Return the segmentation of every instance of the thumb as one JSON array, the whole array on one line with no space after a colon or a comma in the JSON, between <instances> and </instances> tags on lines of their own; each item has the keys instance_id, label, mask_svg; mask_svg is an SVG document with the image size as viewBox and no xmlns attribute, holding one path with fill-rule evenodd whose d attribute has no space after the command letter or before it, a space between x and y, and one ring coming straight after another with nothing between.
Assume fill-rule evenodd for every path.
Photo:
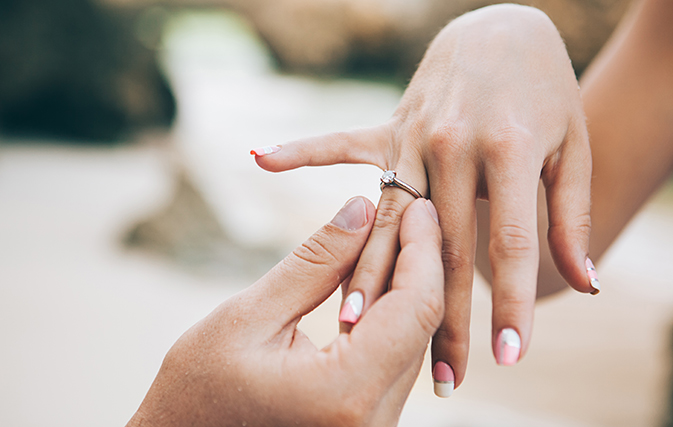
<instances>
[{"instance_id":1,"label":"thumb","mask_svg":"<svg viewBox=\"0 0 673 427\"><path fill-rule=\"evenodd\" d=\"M334 218L289 255L250 288L251 296L257 300L258 315L270 325L281 328L311 311L331 295L341 283L351 274L365 244L375 216L375 206L364 197L355 197L347 202Z\"/></svg>"}]
</instances>

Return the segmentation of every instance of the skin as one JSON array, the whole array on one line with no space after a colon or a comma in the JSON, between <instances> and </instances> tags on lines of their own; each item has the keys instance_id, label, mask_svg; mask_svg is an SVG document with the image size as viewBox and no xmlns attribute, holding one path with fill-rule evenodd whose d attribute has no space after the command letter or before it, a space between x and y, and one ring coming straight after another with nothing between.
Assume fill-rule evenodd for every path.
<instances>
[{"instance_id":1,"label":"skin","mask_svg":"<svg viewBox=\"0 0 673 427\"><path fill-rule=\"evenodd\" d=\"M296 326L301 318L323 302L353 270L372 228L375 211L370 201L356 197L348 203L336 217L252 286L226 301L182 336L171 349L145 399L127 426L333 426L396 425L402 408L418 374L428 342L440 324L444 313L440 230L431 201L417 200L409 206L401 220L400 237L401 251L397 260L389 292L374 303L361 322L323 349L317 349ZM351 286L358 285L354 277Z\"/></svg>"},{"instance_id":2,"label":"skin","mask_svg":"<svg viewBox=\"0 0 673 427\"><path fill-rule=\"evenodd\" d=\"M540 10L518 5L496 5L465 14L447 25L433 41L404 95L395 114L387 123L371 128L316 137L284 144L279 152L255 158L262 168L273 171L338 163L366 163L397 171L398 177L426 195L430 195L438 210L443 239L442 253L445 275L445 317L432 342L433 362L444 361L453 368L458 386L464 378L468 356L470 308L477 236L477 199L489 200L490 226L488 250L493 287L493 340L503 328L513 328L521 336L523 357L531 338L539 259L537 224L537 188L541 178L547 193L549 220L549 248L563 279L580 292L593 292L584 267L589 245L591 157L582 104L577 83L565 47L553 23ZM347 292L363 292L365 313L385 291L398 249L397 243L401 214L414 198L403 190L387 187L383 191L373 229Z\"/></svg>"},{"instance_id":3,"label":"skin","mask_svg":"<svg viewBox=\"0 0 673 427\"><path fill-rule=\"evenodd\" d=\"M591 212L594 222L590 247L590 258L598 260L651 195L665 182L673 167L673 2L665 0L648 0L634 3L613 36L581 79L581 90L587 116L593 155L592 202ZM538 287L538 296L550 295L568 287L554 266L548 245L540 239L541 257ZM487 242L481 240L476 264L489 281L491 276L488 266ZM488 206L480 205L479 231L486 235L488 228ZM539 225L542 232L546 229L546 208L542 192L539 207Z\"/></svg>"},{"instance_id":4,"label":"skin","mask_svg":"<svg viewBox=\"0 0 673 427\"><path fill-rule=\"evenodd\" d=\"M346 276L351 283L342 289L367 288L352 272L368 237L375 234L373 205L364 201L364 216L356 228L335 219L253 286L221 305L212 314L189 330L171 349L149 393L128 426L177 425L333 425L394 425L419 369L427 341L443 319L440 232L422 201L413 202L403 216L399 237L401 246L390 291L370 305L359 323L323 350L316 349L296 327L300 318L326 299ZM649 0L637 4L583 79L582 90L591 131L594 160L592 216L596 219L590 248L592 256L597 260L635 213L668 176L673 165L673 78L673 3L666 0ZM551 251L542 238L539 294L546 295L568 287L553 265ZM355 153L338 153L339 144L378 137L377 128L327 137L343 161L356 161ZM405 192L386 189L382 203L408 205ZM541 236L547 228L544 193L541 189L538 198ZM477 262L490 277L489 249L479 251ZM479 207L480 230L495 223L484 220L490 206L483 204ZM385 276L385 264L379 264L379 270L367 266L370 277ZM397 156L394 144L387 143L388 152L382 167ZM419 189L428 190L415 180L411 167L403 177ZM301 141L291 148L311 157L312 153ZM298 160L307 164L326 162L322 153L314 153L309 162ZM488 185L477 190L483 197L488 196ZM376 222L396 216L377 214ZM278 163L257 160L273 169ZM447 229L441 229L446 251ZM369 262L363 253L358 265ZM377 156L376 146L366 155ZM429 166L420 149L419 159ZM400 177L404 163L398 158ZM447 308L453 298L447 292ZM433 176L428 168L431 190ZM479 235L493 237L490 231ZM466 183L451 175L461 185Z\"/></svg>"}]
</instances>

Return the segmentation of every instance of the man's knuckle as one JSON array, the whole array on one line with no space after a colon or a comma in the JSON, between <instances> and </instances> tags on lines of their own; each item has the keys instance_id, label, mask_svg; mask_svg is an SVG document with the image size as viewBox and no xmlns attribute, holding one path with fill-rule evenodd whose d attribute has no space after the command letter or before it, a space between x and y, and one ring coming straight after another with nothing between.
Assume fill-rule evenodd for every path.
<instances>
[{"instance_id":1,"label":"man's knuckle","mask_svg":"<svg viewBox=\"0 0 673 427\"><path fill-rule=\"evenodd\" d=\"M340 405L338 405L338 410L334 412L332 419L335 421L335 425L342 427L362 427L366 425L370 414L373 412L373 405L370 398L362 393L357 393L356 398L348 397L345 396Z\"/></svg>"},{"instance_id":2,"label":"man's knuckle","mask_svg":"<svg viewBox=\"0 0 673 427\"><path fill-rule=\"evenodd\" d=\"M292 254L297 259L310 265L326 265L331 266L336 262L338 258L329 247L318 239L311 238L295 249Z\"/></svg>"}]
</instances>

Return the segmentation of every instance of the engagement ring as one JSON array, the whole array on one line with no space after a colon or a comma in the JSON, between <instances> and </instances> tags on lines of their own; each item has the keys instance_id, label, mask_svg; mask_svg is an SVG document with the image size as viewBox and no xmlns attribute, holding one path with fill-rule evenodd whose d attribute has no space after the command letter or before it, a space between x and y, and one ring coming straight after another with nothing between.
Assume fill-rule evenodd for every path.
<instances>
[{"instance_id":1,"label":"engagement ring","mask_svg":"<svg viewBox=\"0 0 673 427\"><path fill-rule=\"evenodd\" d=\"M413 195L416 198L423 198L422 194L408 184L402 181L396 177L396 172L392 170L385 170L381 178L380 187L382 192L385 186L390 186L397 187L402 189Z\"/></svg>"}]
</instances>

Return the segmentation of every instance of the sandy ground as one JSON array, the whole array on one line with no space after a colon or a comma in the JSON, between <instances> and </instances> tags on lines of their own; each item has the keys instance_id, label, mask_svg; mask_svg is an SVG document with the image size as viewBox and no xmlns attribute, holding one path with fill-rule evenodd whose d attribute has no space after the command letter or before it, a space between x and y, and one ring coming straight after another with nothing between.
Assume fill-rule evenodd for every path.
<instances>
[{"instance_id":1,"label":"sandy ground","mask_svg":"<svg viewBox=\"0 0 673 427\"><path fill-rule=\"evenodd\" d=\"M0 425L18 427L49 426L121 426L131 417L155 376L164 355L180 334L221 302L257 279L253 275L209 276L186 271L162 257L124 248L121 237L136 223L169 202L175 182L175 153L234 240L289 250L330 218L347 198L356 194L378 197L376 168L354 166L298 171L277 176L259 171L247 153L248 148L347 126L373 124L389 115L399 96L399 90L354 82L319 82L248 71L268 66L254 58L229 60L227 55L212 55L218 44L201 52L183 38L173 47L184 56L168 58L181 110L170 144L146 142L113 148L81 148L44 144L0 145ZM550 426L657 426L664 413L671 356L668 352L673 296L673 190L663 190L630 226L598 267L603 291L597 298L569 292L538 305L534 337L527 356L514 368L496 367L490 349L490 299L487 287L478 277L475 284L471 352L467 380L448 401L433 397L429 366L426 362L402 418L401 426ZM337 296L303 320L301 327L318 346L326 345L337 335ZM243 225L262 220L269 226L253 231ZM353 101L357 93L366 93L366 99ZM252 47L238 44L237 50L249 51Z\"/></svg>"}]
</instances>

